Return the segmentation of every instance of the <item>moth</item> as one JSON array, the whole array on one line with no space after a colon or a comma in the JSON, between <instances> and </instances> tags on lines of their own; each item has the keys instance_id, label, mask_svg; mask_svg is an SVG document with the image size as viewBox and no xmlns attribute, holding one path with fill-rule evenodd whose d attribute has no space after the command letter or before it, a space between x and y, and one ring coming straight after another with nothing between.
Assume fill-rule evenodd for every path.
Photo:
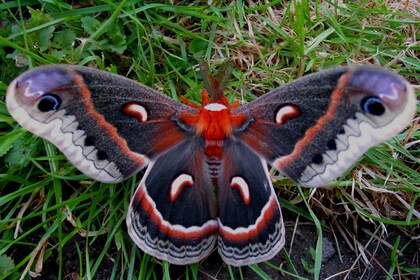
<instances>
[{"instance_id":1,"label":"moth","mask_svg":"<svg viewBox=\"0 0 420 280\"><path fill-rule=\"evenodd\" d=\"M206 257L216 247L225 263L236 266L247 265L268 260L277 254L285 242L285 231L280 208L268 171L268 165L305 187L321 187L341 175L369 148L397 134L407 126L415 114L416 100L413 88L403 77L384 69L370 66L354 66L335 68L308 75L288 84L283 85L245 105L231 104L223 92L224 79L208 75L200 106L188 101L181 104L148 87L121 76L81 66L51 65L33 69L17 77L9 86L6 98L8 110L21 126L56 145L81 172L100 182L117 183L148 167L131 201L127 215L128 232L133 241L145 252L157 258L179 265L197 262Z\"/></svg>"}]
</instances>

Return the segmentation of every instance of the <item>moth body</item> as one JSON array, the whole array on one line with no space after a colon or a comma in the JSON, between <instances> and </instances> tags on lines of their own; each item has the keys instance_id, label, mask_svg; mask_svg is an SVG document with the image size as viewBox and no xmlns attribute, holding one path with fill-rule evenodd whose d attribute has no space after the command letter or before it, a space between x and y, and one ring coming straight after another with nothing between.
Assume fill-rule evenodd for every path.
<instances>
[{"instance_id":1,"label":"moth body","mask_svg":"<svg viewBox=\"0 0 420 280\"><path fill-rule=\"evenodd\" d=\"M246 118L244 114L234 115L232 114L231 110L237 107L234 103L232 106L224 95L221 95L219 99L210 101L207 91L205 88L202 92L202 103L201 107L198 106L189 102L186 103L199 111L196 113L185 113L180 116L180 120L184 122L195 129L195 133L196 137L202 137L204 141L205 153L208 158L214 158L221 159L223 155L223 149L225 140L230 138L234 130L244 122Z\"/></svg>"},{"instance_id":2,"label":"moth body","mask_svg":"<svg viewBox=\"0 0 420 280\"><path fill-rule=\"evenodd\" d=\"M127 215L128 233L137 246L149 254L175 264L185 264L197 262L208 256L216 247L223 260L229 264L237 266L252 264L268 260L275 256L284 245L285 231L280 208L268 171L270 165L300 184L309 187L321 187L340 176L371 147L397 134L409 124L416 111L416 98L413 88L403 77L381 68L362 66L341 67L308 75L276 89L245 105L230 104L221 87L226 79L205 78L206 88L202 93L201 107L183 99L185 104L178 103L152 89L124 77L85 67L64 65L52 65L33 69L16 78L8 88L6 101L9 112L23 127L55 144L78 169L88 176L102 182L113 183L126 179L147 166L145 173L131 200Z\"/></svg>"}]
</instances>

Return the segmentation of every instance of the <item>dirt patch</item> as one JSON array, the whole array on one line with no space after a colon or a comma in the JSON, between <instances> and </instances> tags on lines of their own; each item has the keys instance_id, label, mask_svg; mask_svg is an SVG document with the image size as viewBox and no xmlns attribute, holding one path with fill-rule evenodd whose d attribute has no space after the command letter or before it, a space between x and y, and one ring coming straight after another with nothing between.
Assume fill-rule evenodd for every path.
<instances>
[{"instance_id":1,"label":"dirt patch","mask_svg":"<svg viewBox=\"0 0 420 280\"><path fill-rule=\"evenodd\" d=\"M323 231L323 260L321 270L320 279L354 279L385 279L387 271L390 266L390 259L391 249L383 241L379 241L368 234L362 233L357 236L357 240L344 240L339 233ZM270 262L277 268L264 264L259 264L260 268L273 279L297 279L283 272L279 268L310 279L314 277L311 271L314 263L313 252L317 238L315 226L308 222L301 222L295 227L295 218L289 213L284 213L286 224L286 243L284 250ZM86 239L76 236L63 249L63 279L80 280L79 270L79 249L84 254ZM199 265L199 279L231 279L227 266L222 261L215 250L209 257ZM93 279L110 279L115 263L115 258L117 254L116 248L112 247L104 258ZM419 258L420 246L419 242L412 241L399 256L399 262L403 261L405 265L415 268L419 267ZM58 270L57 256L52 256L44 263L43 275L35 279L57 279L56 275ZM95 260L99 254L105 241L105 237L100 237L88 246L91 260ZM170 274L172 279L183 279L186 272L185 266L170 265ZM397 236L403 236L402 232L396 227L389 227L387 239L383 240L393 245ZM262 279L250 267L243 267L242 272L243 279ZM160 265L154 265L159 278L163 275ZM239 270L234 268L231 272L239 279ZM295 267L290 266L286 260L287 253ZM399 244L406 244L410 240L402 238ZM363 249L363 254L357 253L361 250L354 250L355 246ZM85 261L82 256L82 267L84 272ZM411 274L407 279L416 279ZM397 267L394 273L398 272Z\"/></svg>"}]
</instances>

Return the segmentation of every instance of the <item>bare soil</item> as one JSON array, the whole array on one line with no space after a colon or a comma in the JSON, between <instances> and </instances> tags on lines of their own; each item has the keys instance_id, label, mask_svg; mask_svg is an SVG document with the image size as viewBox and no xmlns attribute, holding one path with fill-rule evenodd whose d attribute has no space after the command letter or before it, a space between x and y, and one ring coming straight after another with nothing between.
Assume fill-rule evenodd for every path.
<instances>
[{"instance_id":1,"label":"bare soil","mask_svg":"<svg viewBox=\"0 0 420 280\"><path fill-rule=\"evenodd\" d=\"M321 270L320 279L386 279L386 273L390 266L390 259L391 249L379 241L366 234L361 233L357 237L357 241L349 240L351 246L363 246L365 254L356 253L338 232L334 233L323 230L323 260ZM270 262L292 273L294 269L288 265L285 258L284 250L288 252L299 276L310 279L314 276L311 272L314 263L310 248L315 248L317 236L315 226L308 222L302 221L295 227L296 217L284 210L286 226L286 245L283 251ZM63 275L64 279L75 280L81 279L79 272L79 259L77 247L83 252L85 248L85 239L81 237L74 237L63 250ZM230 279L229 271L215 251L205 260L200 264L198 279ZM410 267L419 268L420 243L412 240L410 244L398 257L399 261ZM116 247L110 250L110 255L106 255L94 279L107 279L111 277L116 255ZM45 263L41 276L34 279L57 279L57 256L52 256ZM273 279L297 279L265 264L258 265ZM403 238L404 234L396 227L388 227L388 235L385 240L390 244L394 244L396 236L402 236L401 244L406 244L409 240ZM89 246L91 259L98 256L105 241L104 238L99 238ZM185 275L185 267L170 265L170 274L172 279L183 279ZM261 279L250 267L242 267L242 274L244 279ZM160 279L162 275L161 266L156 264L155 268ZM240 279L238 269L232 269L236 279ZM412 275L401 279L418 279L420 275L414 276ZM394 271L394 275L400 270L397 266ZM397 275L394 279L399 279Z\"/></svg>"}]
</instances>

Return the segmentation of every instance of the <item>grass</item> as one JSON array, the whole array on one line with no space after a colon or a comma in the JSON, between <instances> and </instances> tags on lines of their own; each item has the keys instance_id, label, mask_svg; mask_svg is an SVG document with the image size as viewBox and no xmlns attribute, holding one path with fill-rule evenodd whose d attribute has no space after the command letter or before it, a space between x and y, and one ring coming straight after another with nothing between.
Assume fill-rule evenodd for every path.
<instances>
[{"instance_id":1,"label":"grass","mask_svg":"<svg viewBox=\"0 0 420 280\"><path fill-rule=\"evenodd\" d=\"M333 66L357 63L368 63L390 67L417 86L420 77L419 44L417 40L419 26L418 1L340 1L252 1L214 1L210 7L199 1L171 1L160 3L126 0L119 2L104 0L92 5L85 1L71 5L61 1L2 1L0 6L0 192L0 278L29 279L29 275L53 275L57 278L82 277L86 279L141 279L180 278L245 279L249 277L264 279L280 276L293 279L371 277L371 270L387 279L411 279L420 273L418 244L420 181L418 162L420 134L417 123L386 143L371 149L352 170L334 183L335 189L301 189L288 179L272 173L286 219L287 241L280 257L264 264L241 268L226 267L215 255L198 264L181 267L158 261L137 250L127 234L124 221L129 201L142 174L117 185L100 184L83 176L50 144L21 129L8 114L3 100L8 83L18 74L29 68L44 64L61 63L88 65L124 75L157 89L175 99L181 95L198 102L202 83L197 71L198 60L205 58L214 68L229 57L233 67L233 75L228 85L227 94L229 98L248 102L278 86L310 72ZM340 258L339 269L329 275L322 260L325 235L332 236ZM307 226L311 227L313 254L297 251L299 231Z\"/></svg>"}]
</instances>

